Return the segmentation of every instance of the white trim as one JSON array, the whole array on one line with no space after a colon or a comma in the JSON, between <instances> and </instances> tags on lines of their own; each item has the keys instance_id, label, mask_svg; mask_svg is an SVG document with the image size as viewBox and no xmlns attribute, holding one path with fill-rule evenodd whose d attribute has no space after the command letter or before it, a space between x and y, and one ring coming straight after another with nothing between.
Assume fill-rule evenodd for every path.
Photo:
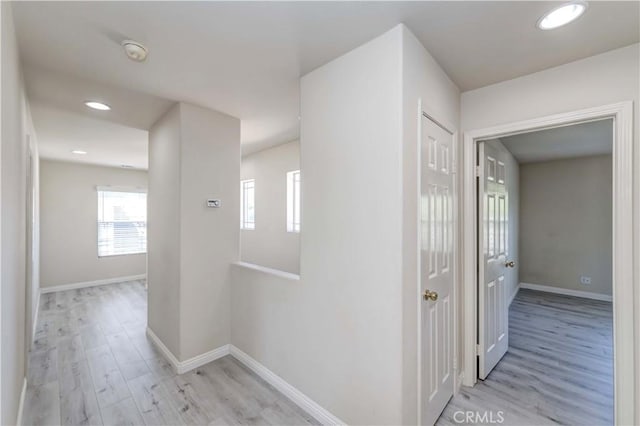
<instances>
[{"instance_id":1,"label":"white trim","mask_svg":"<svg viewBox=\"0 0 640 426\"><path fill-rule=\"evenodd\" d=\"M214 361L227 355L230 353L228 344L219 347L212 350L183 361L179 361L175 355L168 349L157 335L147 326L146 333L147 335L170 363L177 374L183 374L208 363Z\"/></svg>"},{"instance_id":2,"label":"white trim","mask_svg":"<svg viewBox=\"0 0 640 426\"><path fill-rule=\"evenodd\" d=\"M151 339L152 343L156 346L165 357L167 361L169 361L175 371L177 372L178 366L180 362L168 348L164 344L157 335L153 332L151 328L147 327L146 332L147 336Z\"/></svg>"},{"instance_id":3,"label":"white trim","mask_svg":"<svg viewBox=\"0 0 640 426\"><path fill-rule=\"evenodd\" d=\"M634 333L634 295L640 292L639 279L634 280L634 267L637 255L633 247L640 247L640 226L635 226L633 215L633 197L640 197L640 187L634 185L633 154L633 101L618 103L521 121L468 132L464 134L463 201L462 211L464 215L463 238L463 276L465 316L464 333L464 385L473 386L477 380L476 356L477 286L476 205L475 167L476 163L476 144L478 140L502 137L512 134L557 127L597 119L614 118L613 165L613 277L614 345L614 398L615 424L633 424L635 407L640 389L640 372L634 361L635 345L639 344Z\"/></svg>"},{"instance_id":4,"label":"white trim","mask_svg":"<svg viewBox=\"0 0 640 426\"><path fill-rule=\"evenodd\" d=\"M509 307L515 298L518 292L522 287L522 283L519 283L516 287L515 291L514 291L510 297L508 304Z\"/></svg>"},{"instance_id":5,"label":"white trim","mask_svg":"<svg viewBox=\"0 0 640 426\"><path fill-rule=\"evenodd\" d=\"M32 333L31 337L32 343L35 339L35 337L37 325L39 310L41 294L42 294L40 287L37 290L37 298L35 312L32 317L33 324L32 325Z\"/></svg>"},{"instance_id":6,"label":"white trim","mask_svg":"<svg viewBox=\"0 0 640 426\"><path fill-rule=\"evenodd\" d=\"M183 361L179 362L176 370L178 374L182 374L192 370L230 354L229 344L224 345L219 347L212 350Z\"/></svg>"},{"instance_id":7,"label":"white trim","mask_svg":"<svg viewBox=\"0 0 640 426\"><path fill-rule=\"evenodd\" d=\"M569 289L546 285L537 284L529 283L520 283L520 288L526 289L557 294L579 297L597 300L604 301L612 302L612 296L608 295L591 292Z\"/></svg>"},{"instance_id":8,"label":"white trim","mask_svg":"<svg viewBox=\"0 0 640 426\"><path fill-rule=\"evenodd\" d=\"M40 287L40 294L77 289L81 288L92 287L110 284L126 282L139 280L146 279L146 274L136 275L111 278L99 280L66 284L54 286L44 287Z\"/></svg>"},{"instance_id":9,"label":"white trim","mask_svg":"<svg viewBox=\"0 0 640 426\"><path fill-rule=\"evenodd\" d=\"M170 363L177 374L182 374L223 357L227 355L231 355L254 372L271 385L290 399L322 424L325 425L345 425L346 423L342 421L297 389L271 371L266 367L238 348L231 344L227 344L213 350L181 362L164 344L158 336L147 326L146 333L153 343Z\"/></svg>"},{"instance_id":10,"label":"white trim","mask_svg":"<svg viewBox=\"0 0 640 426\"><path fill-rule=\"evenodd\" d=\"M229 344L221 346L199 355L197 355L185 361L180 361L176 370L177 374L182 374L195 369L225 356L229 355Z\"/></svg>"},{"instance_id":11,"label":"white trim","mask_svg":"<svg viewBox=\"0 0 640 426\"><path fill-rule=\"evenodd\" d=\"M142 187L117 186L111 186L107 185L105 186L96 186L96 191L109 192L121 192L142 193L147 193L149 189Z\"/></svg>"},{"instance_id":12,"label":"white trim","mask_svg":"<svg viewBox=\"0 0 640 426\"><path fill-rule=\"evenodd\" d=\"M23 413L24 409L24 403L26 395L27 383L27 381L26 376L24 379L19 402L18 411L16 422L16 426L22 426Z\"/></svg>"},{"instance_id":13,"label":"white trim","mask_svg":"<svg viewBox=\"0 0 640 426\"><path fill-rule=\"evenodd\" d=\"M231 264L239 267L256 271L271 275L289 280L300 281L300 275L295 274L276 269L271 268L262 266L246 262L238 261Z\"/></svg>"},{"instance_id":14,"label":"white trim","mask_svg":"<svg viewBox=\"0 0 640 426\"><path fill-rule=\"evenodd\" d=\"M229 345L231 355L254 372L272 386L290 399L301 408L311 415L323 425L345 425L346 423L334 415L270 370L237 347L233 345Z\"/></svg>"},{"instance_id":15,"label":"white trim","mask_svg":"<svg viewBox=\"0 0 640 426\"><path fill-rule=\"evenodd\" d=\"M416 250L416 262L417 274L416 289L417 317L417 333L416 337L417 359L417 383L416 394L417 424L422 425L422 317L422 287L421 243L422 227L421 215L422 169L422 148L421 144L422 138L422 123L425 108L421 96L418 100L418 105L416 153L417 181L416 187L417 189L416 198L418 201L416 204L417 209L416 216L417 243Z\"/></svg>"}]
</instances>

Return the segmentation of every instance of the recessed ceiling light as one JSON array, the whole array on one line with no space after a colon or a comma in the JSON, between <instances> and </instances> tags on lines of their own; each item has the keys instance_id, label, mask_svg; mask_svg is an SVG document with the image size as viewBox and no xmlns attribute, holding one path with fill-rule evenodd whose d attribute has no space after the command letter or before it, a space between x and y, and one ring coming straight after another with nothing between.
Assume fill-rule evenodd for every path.
<instances>
[{"instance_id":1,"label":"recessed ceiling light","mask_svg":"<svg viewBox=\"0 0 640 426\"><path fill-rule=\"evenodd\" d=\"M131 40L124 40L121 44L124 49L126 55L130 59L137 62L142 62L146 60L148 53L148 49L142 44L138 42Z\"/></svg>"},{"instance_id":2,"label":"recessed ceiling light","mask_svg":"<svg viewBox=\"0 0 640 426\"><path fill-rule=\"evenodd\" d=\"M86 155L87 153L86 151L78 150L75 150L71 151L71 153L79 155Z\"/></svg>"},{"instance_id":3,"label":"recessed ceiling light","mask_svg":"<svg viewBox=\"0 0 640 426\"><path fill-rule=\"evenodd\" d=\"M87 101L86 100L85 105L90 108L103 111L111 110L110 106L100 102L94 101Z\"/></svg>"},{"instance_id":4,"label":"recessed ceiling light","mask_svg":"<svg viewBox=\"0 0 640 426\"><path fill-rule=\"evenodd\" d=\"M562 5L552 10L539 19L537 23L537 28L544 30L549 30L561 27L579 18L587 9L587 3L583 1L574 1Z\"/></svg>"}]
</instances>

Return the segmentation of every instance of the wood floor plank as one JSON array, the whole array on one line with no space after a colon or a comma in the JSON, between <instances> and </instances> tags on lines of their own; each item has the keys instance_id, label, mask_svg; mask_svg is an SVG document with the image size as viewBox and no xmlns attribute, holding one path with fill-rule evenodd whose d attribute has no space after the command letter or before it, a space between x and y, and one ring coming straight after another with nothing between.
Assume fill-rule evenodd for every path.
<instances>
[{"instance_id":1,"label":"wood floor plank","mask_svg":"<svg viewBox=\"0 0 640 426\"><path fill-rule=\"evenodd\" d=\"M57 345L58 363L63 364L75 362L85 359L85 354L80 335L76 335L57 339Z\"/></svg>"},{"instance_id":2,"label":"wood floor plank","mask_svg":"<svg viewBox=\"0 0 640 426\"><path fill-rule=\"evenodd\" d=\"M40 386L28 386L25 398L25 409L23 415L23 425L39 426L60 425L60 409L58 383L55 381L49 382Z\"/></svg>"},{"instance_id":3,"label":"wood floor plank","mask_svg":"<svg viewBox=\"0 0 640 426\"><path fill-rule=\"evenodd\" d=\"M139 409L144 420L147 425L173 425L186 424L178 413L176 405L171 402L171 397L168 391L162 384L162 379L150 374L135 378L129 381L128 384L136 404Z\"/></svg>"},{"instance_id":4,"label":"wood floor plank","mask_svg":"<svg viewBox=\"0 0 640 426\"><path fill-rule=\"evenodd\" d=\"M509 307L509 351L484 381L480 381L472 388L463 387L460 393L451 400L438 421L438 425L458 424L463 412L503 412L505 425L532 425L555 424L604 426L613 424L613 366L612 343L612 303L522 289Z\"/></svg>"},{"instance_id":5,"label":"wood floor plank","mask_svg":"<svg viewBox=\"0 0 640 426\"><path fill-rule=\"evenodd\" d=\"M79 361L63 363L59 366L60 417L63 425L97 425L102 424L102 421L94 388L92 379L87 362L85 359Z\"/></svg>"},{"instance_id":6,"label":"wood floor plank","mask_svg":"<svg viewBox=\"0 0 640 426\"><path fill-rule=\"evenodd\" d=\"M88 326L80 328L80 335L83 347L84 347L85 351L91 349L106 345L108 344L103 332L99 324L93 324Z\"/></svg>"},{"instance_id":7,"label":"wood floor plank","mask_svg":"<svg viewBox=\"0 0 640 426\"><path fill-rule=\"evenodd\" d=\"M172 366L146 335L146 289L142 281L42 294L35 338L30 354L29 383L25 405L25 425L55 424L72 425L197 425L201 424L224 425L296 425L319 424L316 420L271 386L230 356L219 359L188 373L177 375Z\"/></svg>"},{"instance_id":8,"label":"wood floor plank","mask_svg":"<svg viewBox=\"0 0 640 426\"><path fill-rule=\"evenodd\" d=\"M139 426L145 424L135 404L135 403L132 397L110 405L101 409L103 422L105 426Z\"/></svg>"},{"instance_id":9,"label":"wood floor plank","mask_svg":"<svg viewBox=\"0 0 640 426\"><path fill-rule=\"evenodd\" d=\"M104 346L87 351L87 357L96 392L97 398L100 406L105 407L131 397L129 390L113 356L108 346Z\"/></svg>"},{"instance_id":10,"label":"wood floor plank","mask_svg":"<svg viewBox=\"0 0 640 426\"><path fill-rule=\"evenodd\" d=\"M29 363L27 376L27 380L30 385L37 386L52 382L57 380L58 364L58 349L54 346L53 348L36 351L32 351L29 355Z\"/></svg>"},{"instance_id":11,"label":"wood floor plank","mask_svg":"<svg viewBox=\"0 0 640 426\"><path fill-rule=\"evenodd\" d=\"M144 360L151 371L156 377L163 378L171 377L176 374L172 366L168 361L163 358L151 358L153 359Z\"/></svg>"},{"instance_id":12,"label":"wood floor plank","mask_svg":"<svg viewBox=\"0 0 640 426\"><path fill-rule=\"evenodd\" d=\"M177 375L163 379L162 383L176 406L179 414L185 421L185 423L192 425L207 425L216 418L211 413L207 413L205 406L191 384L188 380L186 375Z\"/></svg>"}]
</instances>

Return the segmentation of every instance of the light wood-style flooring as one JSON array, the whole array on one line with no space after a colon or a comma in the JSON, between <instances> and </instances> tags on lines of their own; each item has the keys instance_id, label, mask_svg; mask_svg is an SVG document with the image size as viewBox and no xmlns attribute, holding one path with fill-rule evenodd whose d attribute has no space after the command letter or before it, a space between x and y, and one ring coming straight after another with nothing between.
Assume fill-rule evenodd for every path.
<instances>
[{"instance_id":1,"label":"light wood-style flooring","mask_svg":"<svg viewBox=\"0 0 640 426\"><path fill-rule=\"evenodd\" d=\"M450 401L437 424L441 425L462 424L456 420L464 419L464 415L455 412L477 412L481 415L475 420L488 420L492 412L494 423L499 418L498 411L503 411L504 425L535 425L560 424L582 426L613 425L613 365L612 342L612 303L522 289L511 304L509 316L509 350L485 381L480 381L472 388L463 387L460 393ZM491 423L479 421L470 424L487 424Z\"/></svg>"},{"instance_id":2,"label":"light wood-style flooring","mask_svg":"<svg viewBox=\"0 0 640 426\"><path fill-rule=\"evenodd\" d=\"M318 424L315 420L280 393L230 356L217 360L186 374L176 375L169 364L146 337L147 295L142 281L122 283L46 294L41 296L35 339L29 355L28 383L23 416L23 425L212 425L235 424L292 425Z\"/></svg>"}]
</instances>

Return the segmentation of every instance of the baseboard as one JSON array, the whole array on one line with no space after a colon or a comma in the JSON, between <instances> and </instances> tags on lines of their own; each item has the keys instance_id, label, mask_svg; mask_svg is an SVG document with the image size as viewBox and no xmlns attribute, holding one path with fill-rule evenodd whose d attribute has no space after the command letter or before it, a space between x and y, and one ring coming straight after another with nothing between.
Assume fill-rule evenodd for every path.
<instances>
[{"instance_id":1,"label":"baseboard","mask_svg":"<svg viewBox=\"0 0 640 426\"><path fill-rule=\"evenodd\" d=\"M520 283L519 285L518 283L515 290L511 296L509 302L508 301L508 305L509 307L515 298L517 294L521 287Z\"/></svg>"},{"instance_id":2,"label":"baseboard","mask_svg":"<svg viewBox=\"0 0 640 426\"><path fill-rule=\"evenodd\" d=\"M18 413L16 421L16 425L18 426L22 426L23 413L24 407L24 403L26 395L27 384L27 380L25 376L23 383L23 385L20 397L18 409Z\"/></svg>"},{"instance_id":3,"label":"baseboard","mask_svg":"<svg viewBox=\"0 0 640 426\"><path fill-rule=\"evenodd\" d=\"M561 288L552 286L538 284L526 283L520 283L520 288L533 290L552 293L585 298L596 300L612 302L612 296L596 293L577 290Z\"/></svg>"},{"instance_id":4,"label":"baseboard","mask_svg":"<svg viewBox=\"0 0 640 426\"><path fill-rule=\"evenodd\" d=\"M238 348L230 344L224 345L213 350L189 359L185 361L179 361L175 355L169 350L151 328L147 327L146 331L147 335L164 356L171 364L176 373L182 374L227 355L231 355L279 391L285 395L300 407L324 425L345 425L346 423L342 421L301 392L244 352Z\"/></svg>"},{"instance_id":5,"label":"baseboard","mask_svg":"<svg viewBox=\"0 0 640 426\"><path fill-rule=\"evenodd\" d=\"M178 374L181 374L192 370L213 361L223 357L230 354L230 345L226 344L217 348L189 359L185 361L180 362L177 370Z\"/></svg>"},{"instance_id":6,"label":"baseboard","mask_svg":"<svg viewBox=\"0 0 640 426\"><path fill-rule=\"evenodd\" d=\"M179 361L175 355L169 350L155 333L147 326L146 332L148 336L165 357L171 364L174 370L178 374L182 374L220 358L230 354L230 352L228 344L217 348L184 361Z\"/></svg>"},{"instance_id":7,"label":"baseboard","mask_svg":"<svg viewBox=\"0 0 640 426\"><path fill-rule=\"evenodd\" d=\"M112 278L92 281L73 283L47 287L41 287L40 291L42 295L43 294L54 292L70 290L82 288L92 287L111 284L137 280L146 279L146 274L139 274L141 275L136 275Z\"/></svg>"},{"instance_id":8,"label":"baseboard","mask_svg":"<svg viewBox=\"0 0 640 426\"><path fill-rule=\"evenodd\" d=\"M253 371L259 376L294 402L301 408L312 416L323 425L345 425L346 423L341 420L314 401L263 365L241 350L233 345L230 345L230 354L239 361Z\"/></svg>"}]
</instances>

